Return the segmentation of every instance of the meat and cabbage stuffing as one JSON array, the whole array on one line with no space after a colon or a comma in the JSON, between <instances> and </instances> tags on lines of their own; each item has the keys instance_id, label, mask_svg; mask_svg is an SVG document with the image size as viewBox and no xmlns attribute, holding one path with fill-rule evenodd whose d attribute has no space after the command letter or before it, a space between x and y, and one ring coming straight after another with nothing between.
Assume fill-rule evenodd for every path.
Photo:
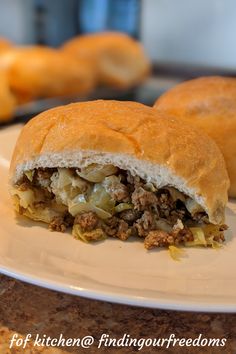
<instances>
[{"instance_id":1,"label":"meat and cabbage stuffing","mask_svg":"<svg viewBox=\"0 0 236 354\"><path fill-rule=\"evenodd\" d=\"M171 186L156 188L154 184L146 182L138 176L132 176L129 171L122 170L112 165L104 165L92 164L84 168L41 168L27 171L14 188L13 193L17 210L21 214L25 215L35 220L47 222L50 230L63 232L71 226L74 237L86 242L101 240L109 237L118 238L124 241L133 236L143 239L145 249L151 249L156 247L185 246L210 246L215 247L224 241L224 231L228 227L224 225L214 225L209 222L207 214L194 200Z\"/></svg>"}]
</instances>

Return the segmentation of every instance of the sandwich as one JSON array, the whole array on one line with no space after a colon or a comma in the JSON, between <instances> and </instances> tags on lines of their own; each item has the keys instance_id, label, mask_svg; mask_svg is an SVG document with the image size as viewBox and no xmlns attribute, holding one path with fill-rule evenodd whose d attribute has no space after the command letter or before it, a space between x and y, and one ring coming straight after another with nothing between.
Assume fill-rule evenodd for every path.
<instances>
[{"instance_id":1,"label":"sandwich","mask_svg":"<svg viewBox=\"0 0 236 354\"><path fill-rule=\"evenodd\" d=\"M203 77L187 81L179 84L162 95L156 102L154 106L158 110L163 111L166 116L173 116L182 121L184 121L196 127L210 136L217 144L224 156L230 181L229 197L236 197L236 153L235 155L236 146L236 79L228 77L217 77Z\"/></svg>"},{"instance_id":2,"label":"sandwich","mask_svg":"<svg viewBox=\"0 0 236 354\"><path fill-rule=\"evenodd\" d=\"M40 114L31 120L24 126L15 146L10 168L10 191L17 213L37 221L41 221L48 224L50 230L62 232L71 227L74 237L86 242L100 240L110 237L126 240L133 236L141 238L146 249L158 247L199 246L216 246L224 241L224 212L227 201L227 193L229 182L223 157L216 144L209 138L188 125L182 124L176 119L168 119L156 110L135 102L124 102L108 100L99 100L88 102L76 103L51 109Z\"/></svg>"},{"instance_id":3,"label":"sandwich","mask_svg":"<svg viewBox=\"0 0 236 354\"><path fill-rule=\"evenodd\" d=\"M71 39L64 44L61 49L64 52L69 53L79 60L86 60L90 65L91 69L95 74L97 83L101 85L114 87L115 88L128 88L136 85L142 82L146 78L150 71L150 63L140 43L127 35L119 32L104 32L100 33L82 35Z\"/></svg>"}]
</instances>

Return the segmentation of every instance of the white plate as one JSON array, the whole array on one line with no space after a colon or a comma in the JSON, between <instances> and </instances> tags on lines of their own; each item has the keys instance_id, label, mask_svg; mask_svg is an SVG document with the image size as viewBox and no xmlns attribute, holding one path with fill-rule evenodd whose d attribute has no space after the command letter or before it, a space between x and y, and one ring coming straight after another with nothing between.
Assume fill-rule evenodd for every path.
<instances>
[{"instance_id":1,"label":"white plate","mask_svg":"<svg viewBox=\"0 0 236 354\"><path fill-rule=\"evenodd\" d=\"M103 242L95 244L86 244L74 239L69 234L55 233L50 233L43 224L29 221L25 218L14 216L7 190L7 176L9 161L12 149L19 131L19 126L0 131L0 211L1 215L0 232L0 272L34 284L73 294L96 299L141 306L182 310L236 312L236 240L233 236L236 232L236 204L230 203L227 209L227 223L231 229L226 233L228 241L222 250L203 249L186 249L187 256L180 262L176 262L171 259L167 251L146 251L140 241L123 242L115 239L109 239Z\"/></svg>"}]
</instances>

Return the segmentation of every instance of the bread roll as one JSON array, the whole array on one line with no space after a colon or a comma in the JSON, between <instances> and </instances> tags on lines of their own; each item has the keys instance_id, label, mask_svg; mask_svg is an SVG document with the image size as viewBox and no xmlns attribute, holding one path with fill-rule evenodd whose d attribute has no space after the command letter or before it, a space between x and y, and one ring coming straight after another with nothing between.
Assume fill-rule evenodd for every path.
<instances>
[{"instance_id":1,"label":"bread roll","mask_svg":"<svg viewBox=\"0 0 236 354\"><path fill-rule=\"evenodd\" d=\"M106 85L119 88L125 88L133 86L143 81L150 72L150 63L140 43L128 36L124 34L116 32L106 32L101 33L82 35L72 39L65 43L62 50L72 54L79 59L86 59L90 64L92 69L96 74L98 83L102 85Z\"/></svg>"},{"instance_id":2,"label":"bread roll","mask_svg":"<svg viewBox=\"0 0 236 354\"><path fill-rule=\"evenodd\" d=\"M16 208L19 212L35 220L41 220L49 224L51 229L63 231L67 224L81 226L89 240L107 236L116 236L124 240L135 232L141 237L145 237L145 248L182 243L193 240L192 231L188 228L199 223L201 228L216 225L213 232L218 241L222 239L222 227L229 183L224 160L216 144L205 135L174 119L168 119L154 109L135 102L99 101L77 103L52 109L40 114L25 125L17 142L11 163L10 176L11 194L15 200ZM99 230L94 234L95 225ZM86 237L80 233L76 237Z\"/></svg>"},{"instance_id":3,"label":"bread roll","mask_svg":"<svg viewBox=\"0 0 236 354\"><path fill-rule=\"evenodd\" d=\"M8 62L10 86L13 91L19 96L27 97L28 100L38 97L47 97L73 95L84 95L89 93L94 87L94 77L85 61L77 61L72 57L55 49L41 46L34 46L30 47L20 47L16 49L8 55Z\"/></svg>"},{"instance_id":4,"label":"bread roll","mask_svg":"<svg viewBox=\"0 0 236 354\"><path fill-rule=\"evenodd\" d=\"M16 107L16 100L10 89L8 80L8 76L6 70L0 69L0 123L5 122L10 120L13 118L15 109Z\"/></svg>"},{"instance_id":5,"label":"bread roll","mask_svg":"<svg viewBox=\"0 0 236 354\"><path fill-rule=\"evenodd\" d=\"M236 79L227 77L219 77L204 77L184 82L176 86L172 89L162 95L156 102L154 106L157 109L165 112L169 115L173 116L192 124L208 134L212 138L213 138L223 153L231 183L229 193L230 197L236 197L236 108Z\"/></svg>"}]
</instances>

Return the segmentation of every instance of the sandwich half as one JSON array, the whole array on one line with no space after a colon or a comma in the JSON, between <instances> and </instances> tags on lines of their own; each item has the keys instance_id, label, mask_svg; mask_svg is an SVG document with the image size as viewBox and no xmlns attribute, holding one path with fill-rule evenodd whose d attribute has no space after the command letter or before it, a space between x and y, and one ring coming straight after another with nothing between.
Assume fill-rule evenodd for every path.
<instances>
[{"instance_id":1,"label":"sandwich half","mask_svg":"<svg viewBox=\"0 0 236 354\"><path fill-rule=\"evenodd\" d=\"M113 237L125 240L132 236L141 237L147 250L156 247L208 245L213 246L224 241L224 212L227 201L227 193L229 181L222 155L217 146L210 138L176 119L167 119L159 112L154 109L135 102L126 102L98 100L90 102L77 103L59 107L41 113L24 126L16 144L10 167L10 191L17 212L36 221L42 221L48 224L50 230L65 231L67 227L71 227L74 236L84 241L92 241Z\"/></svg>"}]
</instances>

